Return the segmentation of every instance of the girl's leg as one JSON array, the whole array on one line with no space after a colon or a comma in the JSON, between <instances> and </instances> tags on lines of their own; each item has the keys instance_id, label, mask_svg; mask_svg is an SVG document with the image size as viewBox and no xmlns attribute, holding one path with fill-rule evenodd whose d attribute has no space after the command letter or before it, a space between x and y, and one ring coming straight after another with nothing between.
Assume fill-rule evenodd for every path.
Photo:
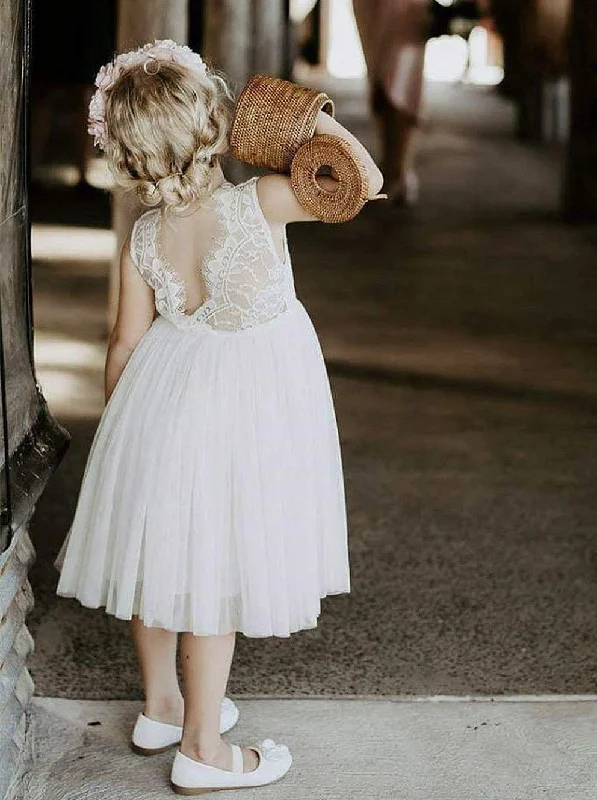
<instances>
[{"instance_id":1,"label":"girl's leg","mask_svg":"<svg viewBox=\"0 0 597 800\"><path fill-rule=\"evenodd\" d=\"M147 717L160 722L182 726L184 709L184 702L178 681L176 667L177 633L163 629L145 627L138 617L133 617L131 624L133 637L139 661L145 694L145 713Z\"/></svg>"},{"instance_id":2,"label":"girl's leg","mask_svg":"<svg viewBox=\"0 0 597 800\"><path fill-rule=\"evenodd\" d=\"M180 750L186 756L221 769L232 769L232 756L230 747L221 737L219 732L221 703L225 694L235 643L235 634L216 636L195 636L190 633L182 633L181 638L181 651L182 659L185 708L183 735ZM254 769L258 762L255 752L246 748L243 752L245 772Z\"/></svg>"}]
</instances>

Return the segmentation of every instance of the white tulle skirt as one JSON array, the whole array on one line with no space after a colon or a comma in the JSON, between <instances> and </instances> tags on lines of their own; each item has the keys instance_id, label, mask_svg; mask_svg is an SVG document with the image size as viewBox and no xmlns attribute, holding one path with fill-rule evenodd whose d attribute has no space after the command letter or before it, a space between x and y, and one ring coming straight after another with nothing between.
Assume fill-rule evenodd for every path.
<instances>
[{"instance_id":1,"label":"white tulle skirt","mask_svg":"<svg viewBox=\"0 0 597 800\"><path fill-rule=\"evenodd\" d=\"M216 332L204 326L181 329L159 316L135 349L103 413L90 452L71 529L56 562L61 574L57 593L124 619L139 616L146 625L210 636L238 630L248 636L284 636L316 625L322 596L349 591L345 498L337 428L329 383L317 336L303 306L297 300L283 315L262 326L237 333Z\"/></svg>"}]
</instances>

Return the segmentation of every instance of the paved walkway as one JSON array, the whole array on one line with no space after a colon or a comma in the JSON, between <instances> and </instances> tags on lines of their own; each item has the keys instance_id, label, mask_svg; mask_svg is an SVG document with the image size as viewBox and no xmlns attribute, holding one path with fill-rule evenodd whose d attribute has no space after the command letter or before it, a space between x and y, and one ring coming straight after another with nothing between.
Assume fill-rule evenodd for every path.
<instances>
[{"instance_id":1,"label":"paved walkway","mask_svg":"<svg viewBox=\"0 0 597 800\"><path fill-rule=\"evenodd\" d=\"M597 728L597 702L495 702L323 700L266 700L240 701L241 720L230 740L256 742L268 736L287 743L294 754L294 767L281 783L255 791L258 800L398 800L591 800L596 796L595 747ZM130 753L127 740L140 704L37 699L33 710L37 733L37 759L27 779L23 800L141 800L173 798L168 783L172 752L146 760ZM240 796L238 792L221 792L218 800L231 800Z\"/></svg>"},{"instance_id":2,"label":"paved walkway","mask_svg":"<svg viewBox=\"0 0 597 800\"><path fill-rule=\"evenodd\" d=\"M231 683L232 693L300 696L507 693L593 693L597 686L597 591L595 538L597 453L596 410L597 274L595 267L595 230L567 227L557 217L557 153L523 147L511 137L511 110L495 93L477 88L432 88L429 121L421 137L422 199L416 210L400 211L374 203L355 221L342 227L294 226L290 231L298 290L320 334L332 382L342 440L350 519L353 594L326 601L320 627L284 642L240 640ZM54 194L37 198L37 220L51 227L35 228L35 289L39 378L53 408L73 434L72 449L39 504L33 532L39 556L32 578L38 604L30 620L38 646L32 665L39 694L102 699L140 697L137 670L125 624L55 597L56 575L51 565L70 521L85 460L102 405L102 373L105 344L106 273L110 244L106 203L91 196L84 204ZM342 116L365 138L370 137L363 96L334 87Z\"/></svg>"}]
</instances>

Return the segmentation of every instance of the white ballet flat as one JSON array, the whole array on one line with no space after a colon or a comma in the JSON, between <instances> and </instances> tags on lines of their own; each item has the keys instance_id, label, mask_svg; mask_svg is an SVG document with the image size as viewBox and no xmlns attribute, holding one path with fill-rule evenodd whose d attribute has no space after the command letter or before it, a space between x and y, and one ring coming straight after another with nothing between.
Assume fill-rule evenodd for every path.
<instances>
[{"instance_id":1,"label":"white ballet flat","mask_svg":"<svg viewBox=\"0 0 597 800\"><path fill-rule=\"evenodd\" d=\"M162 753L174 746L180 744L183 730L181 726L162 723L147 717L142 713L138 716L133 730L131 747L135 753L146 756ZM222 700L220 722L220 733L226 733L235 726L239 718L239 709L232 700L226 697Z\"/></svg>"},{"instance_id":2,"label":"white ballet flat","mask_svg":"<svg viewBox=\"0 0 597 800\"><path fill-rule=\"evenodd\" d=\"M243 772L243 756L241 748L232 744L233 767L232 771L219 769L202 763L183 755L178 749L172 766L171 779L172 787L177 794L191 796L222 789L235 789L261 786L275 782L287 773L292 763L292 757L286 745L277 745L268 738L260 746L251 748L257 753L259 760L258 766L253 771Z\"/></svg>"}]
</instances>

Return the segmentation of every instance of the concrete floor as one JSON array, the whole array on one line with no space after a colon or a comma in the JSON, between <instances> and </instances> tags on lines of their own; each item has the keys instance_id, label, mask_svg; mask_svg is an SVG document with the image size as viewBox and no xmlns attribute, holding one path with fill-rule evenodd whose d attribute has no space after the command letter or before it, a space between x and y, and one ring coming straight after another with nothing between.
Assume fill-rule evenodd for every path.
<instances>
[{"instance_id":1,"label":"concrete floor","mask_svg":"<svg viewBox=\"0 0 597 800\"><path fill-rule=\"evenodd\" d=\"M287 743L294 755L293 768L282 782L255 791L251 796L284 800L398 800L592 800L597 792L595 761L597 733L597 701L579 702L538 701L482 702L359 700L266 700L240 701L241 720L230 736L231 741L257 742L268 736ZM93 800L173 798L168 783L172 752L146 760L131 753L127 742L140 703L36 699L33 709L37 755L27 777L21 800ZM238 798L239 792L223 792L216 795L222 800Z\"/></svg>"},{"instance_id":2,"label":"concrete floor","mask_svg":"<svg viewBox=\"0 0 597 800\"><path fill-rule=\"evenodd\" d=\"M421 204L413 210L398 210L376 202L351 224L334 227L294 225L290 232L298 291L318 328L330 372L342 442L349 508L353 594L326 601L320 627L286 641L240 641L231 681L232 693L300 696L507 693L591 693L597 690L597 552L595 542L597 449L596 410L597 279L594 229L568 227L558 218L558 152L521 146L512 138L512 109L492 91L470 87L432 87L420 148ZM70 451L39 504L32 531L39 558L31 576L38 604L30 620L38 648L31 665L40 695L102 699L140 697L137 669L125 624L55 597L56 575L51 565L70 521L85 460L102 405L102 372L106 338L107 259L112 245L106 199L90 193L52 191L35 195L35 295L39 379L54 411L74 435ZM341 115L364 139L371 138L363 95L334 87Z\"/></svg>"}]
</instances>

